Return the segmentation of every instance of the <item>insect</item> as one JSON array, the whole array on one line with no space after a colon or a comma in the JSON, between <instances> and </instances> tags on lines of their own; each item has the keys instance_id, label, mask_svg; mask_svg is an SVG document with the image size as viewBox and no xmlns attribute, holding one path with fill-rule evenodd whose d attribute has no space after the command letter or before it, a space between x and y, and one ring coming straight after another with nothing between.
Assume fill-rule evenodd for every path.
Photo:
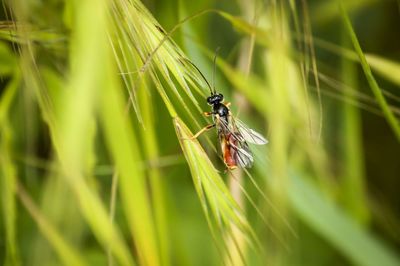
<instances>
[{"instance_id":1,"label":"insect","mask_svg":"<svg viewBox=\"0 0 400 266\"><path fill-rule=\"evenodd\" d=\"M233 116L229 108L230 103L224 101L224 96L220 93L215 92L214 79L216 55L215 55L214 60L213 89L198 68L192 63L191 63L201 75L206 82L210 90L211 95L207 99L207 103L211 106L212 112L204 112L204 115L208 116L212 116L213 122L212 124L208 125L195 134L189 139L195 139L204 132L215 127L217 130L218 137L223 155L223 160L228 169L232 170L238 167L243 168L250 168L254 161L252 153L249 148L248 143L259 145L263 145L269 142L260 134L251 129L238 119Z\"/></svg>"}]
</instances>

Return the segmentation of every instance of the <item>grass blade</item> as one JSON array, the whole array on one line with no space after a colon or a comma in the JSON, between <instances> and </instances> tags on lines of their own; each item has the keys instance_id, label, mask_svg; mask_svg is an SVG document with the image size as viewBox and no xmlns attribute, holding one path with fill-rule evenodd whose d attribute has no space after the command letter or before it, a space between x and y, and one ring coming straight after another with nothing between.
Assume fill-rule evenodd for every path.
<instances>
[{"instance_id":1,"label":"grass blade","mask_svg":"<svg viewBox=\"0 0 400 266\"><path fill-rule=\"evenodd\" d=\"M356 100L354 94L352 94L349 86L343 86L343 92L344 96L347 101L343 103L342 121L343 139L342 149L343 153L342 184L342 192L344 204L351 215L361 224L368 224L370 218L370 214L368 207L366 194L364 164L362 138L362 132L361 115L360 110L348 103ZM358 83L356 78L356 73L357 67L355 62L349 61L343 58L342 65L342 75L344 83L349 85L353 88L357 88ZM349 43L347 36L343 36L343 44Z\"/></svg>"},{"instance_id":2,"label":"grass blade","mask_svg":"<svg viewBox=\"0 0 400 266\"><path fill-rule=\"evenodd\" d=\"M346 28L360 61L361 65L370 87L373 91L374 95L380 106L386 119L393 131L398 141L400 141L400 126L399 122L394 115L386 101L371 71L370 67L364 54L359 43L349 18L343 5L340 0L340 6L341 16Z\"/></svg>"},{"instance_id":3,"label":"grass blade","mask_svg":"<svg viewBox=\"0 0 400 266\"><path fill-rule=\"evenodd\" d=\"M218 242L222 232L228 232L227 238L236 243L237 242L233 228L237 229L246 237L245 241L249 243L253 248L257 240L252 229L249 224L241 209L230 193L225 184L197 140L189 140L192 134L183 122L178 117L174 119L175 129L192 175L193 181L209 226L214 238ZM244 253L237 244L233 247L229 247L223 246L223 250L231 253L230 258L236 257L237 253Z\"/></svg>"},{"instance_id":4,"label":"grass blade","mask_svg":"<svg viewBox=\"0 0 400 266\"><path fill-rule=\"evenodd\" d=\"M364 230L358 225L341 210L326 198L312 183L294 174L291 178L291 184L288 191L290 203L293 209L301 219L315 231L322 236L350 259L356 265L372 266L381 265L390 266L399 265L400 261L399 257L381 242Z\"/></svg>"},{"instance_id":5,"label":"grass blade","mask_svg":"<svg viewBox=\"0 0 400 266\"><path fill-rule=\"evenodd\" d=\"M86 265L86 264L79 254L78 250L75 250L67 243L65 241L52 225L45 219L31 199L23 187L19 184L18 191L18 195L22 203L33 218L36 222L39 228L43 234L50 243L57 253L64 265L73 265L82 266Z\"/></svg>"},{"instance_id":6,"label":"grass blade","mask_svg":"<svg viewBox=\"0 0 400 266\"><path fill-rule=\"evenodd\" d=\"M138 141L136 136L124 110L125 106L122 94L115 85L116 83L115 78L108 76L108 87L104 92L102 96L100 116L108 147L116 165L116 168L119 174L119 187L125 214L127 217L131 234L137 248L141 264L146 265L160 265L159 252L157 247L156 232L154 225L154 220L151 213L152 207L147 189L144 168L140 165L141 160L139 152Z\"/></svg>"},{"instance_id":7,"label":"grass blade","mask_svg":"<svg viewBox=\"0 0 400 266\"><path fill-rule=\"evenodd\" d=\"M0 126L0 178L1 190L2 216L4 220L5 238L5 242L6 244L4 265L20 265L20 261L17 243L17 211L15 198L16 190L16 180L17 170L11 158L11 138L12 132L7 123L2 123ZM3 101L1 101L0 106L3 106Z\"/></svg>"},{"instance_id":8,"label":"grass blade","mask_svg":"<svg viewBox=\"0 0 400 266\"><path fill-rule=\"evenodd\" d=\"M365 54L366 59L368 63L372 68L372 69L378 73L382 76L400 86L400 63L374 54Z\"/></svg>"},{"instance_id":9,"label":"grass blade","mask_svg":"<svg viewBox=\"0 0 400 266\"><path fill-rule=\"evenodd\" d=\"M169 238L170 240L169 225L169 215L166 197L166 183L162 176L162 172L158 167L150 166L151 167L148 171L152 200L154 207L154 216L160 250L161 265L168 266L171 262L170 254L171 248ZM139 90L139 102L142 107L142 113L144 126L141 131L141 139L143 140L146 154L147 161L153 162L160 157L158 143L156 136L155 108L148 103L152 100L150 93L144 89Z\"/></svg>"}]
</instances>

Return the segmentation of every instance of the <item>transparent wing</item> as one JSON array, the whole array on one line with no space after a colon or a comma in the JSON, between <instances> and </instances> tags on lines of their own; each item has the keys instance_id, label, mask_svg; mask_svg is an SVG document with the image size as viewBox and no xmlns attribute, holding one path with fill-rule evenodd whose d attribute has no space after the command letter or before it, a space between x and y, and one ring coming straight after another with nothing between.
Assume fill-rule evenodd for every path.
<instances>
[{"instance_id":1,"label":"transparent wing","mask_svg":"<svg viewBox=\"0 0 400 266\"><path fill-rule=\"evenodd\" d=\"M234 151L233 156L239 167L246 168L250 168L252 165L254 161L252 154L246 142L238 142L234 143L231 143L231 147Z\"/></svg>"},{"instance_id":2,"label":"transparent wing","mask_svg":"<svg viewBox=\"0 0 400 266\"><path fill-rule=\"evenodd\" d=\"M225 138L226 138L229 143L231 149L230 151L234 159L238 166L244 168L248 168L252 166L254 160L253 156L245 139L242 135L240 131L231 123L226 120L222 119L218 119L217 125L219 133Z\"/></svg>"},{"instance_id":3,"label":"transparent wing","mask_svg":"<svg viewBox=\"0 0 400 266\"><path fill-rule=\"evenodd\" d=\"M248 141L247 142L259 145L263 145L268 143L268 139L267 141L262 135L251 129L248 126L238 119L233 119L233 116L232 118L232 122L240 133L244 140Z\"/></svg>"}]
</instances>

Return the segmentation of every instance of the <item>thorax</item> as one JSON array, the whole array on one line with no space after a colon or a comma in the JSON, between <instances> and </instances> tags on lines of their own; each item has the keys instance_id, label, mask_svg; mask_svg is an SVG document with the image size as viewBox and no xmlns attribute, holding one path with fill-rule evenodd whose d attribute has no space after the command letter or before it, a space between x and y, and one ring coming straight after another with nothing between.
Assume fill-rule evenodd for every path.
<instances>
[{"instance_id":1,"label":"thorax","mask_svg":"<svg viewBox=\"0 0 400 266\"><path fill-rule=\"evenodd\" d=\"M218 103L213 106L213 114L219 116L219 118L223 119L223 118L227 119L229 115L229 110L227 106L226 106L222 103Z\"/></svg>"}]
</instances>

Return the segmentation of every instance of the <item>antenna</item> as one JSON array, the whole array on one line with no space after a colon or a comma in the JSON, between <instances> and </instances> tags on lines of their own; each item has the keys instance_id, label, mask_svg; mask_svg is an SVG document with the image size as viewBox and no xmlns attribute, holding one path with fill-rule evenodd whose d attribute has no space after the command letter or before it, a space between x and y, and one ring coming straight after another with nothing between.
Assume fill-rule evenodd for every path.
<instances>
[{"instance_id":1,"label":"antenna","mask_svg":"<svg viewBox=\"0 0 400 266\"><path fill-rule=\"evenodd\" d=\"M213 61L213 68L212 79L212 83L213 93L216 94L215 84L216 68L216 61L218 54L219 49L220 51L220 47L217 47L215 51L215 53Z\"/></svg>"},{"instance_id":2,"label":"antenna","mask_svg":"<svg viewBox=\"0 0 400 266\"><path fill-rule=\"evenodd\" d=\"M198 72L204 80L209 88L210 90L211 95L215 94L215 92L213 92L212 88L207 80L200 70L193 62L186 58L183 58L183 59L191 64Z\"/></svg>"}]
</instances>

